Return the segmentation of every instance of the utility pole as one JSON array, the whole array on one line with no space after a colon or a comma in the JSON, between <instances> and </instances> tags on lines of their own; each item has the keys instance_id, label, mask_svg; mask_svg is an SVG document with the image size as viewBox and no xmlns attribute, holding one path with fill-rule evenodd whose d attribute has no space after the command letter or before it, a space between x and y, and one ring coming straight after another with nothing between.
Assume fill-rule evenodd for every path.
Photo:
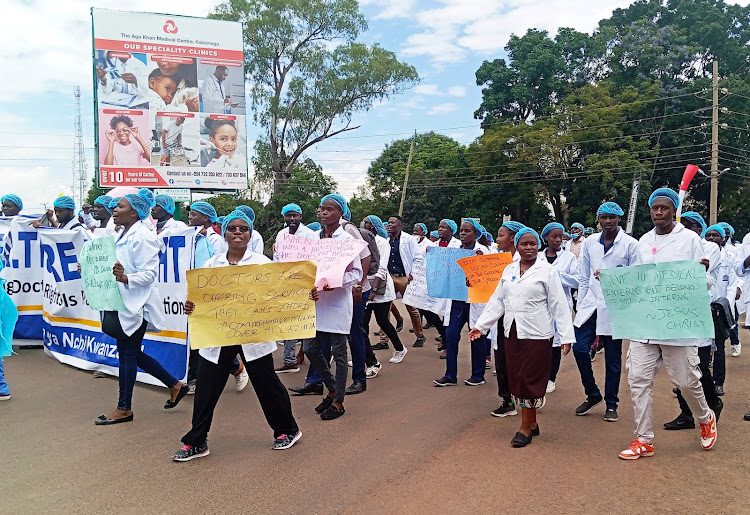
<instances>
[{"instance_id":1,"label":"utility pole","mask_svg":"<svg viewBox=\"0 0 750 515\"><path fill-rule=\"evenodd\" d=\"M718 137L718 128L719 130L718 117L719 110L718 101L718 61L713 61L713 78L712 91L713 95L712 110L712 130L711 153L711 178L710 201L710 225L716 224L718 219L717 215L718 209L718 177L719 173L718 166L719 144Z\"/></svg>"},{"instance_id":2,"label":"utility pole","mask_svg":"<svg viewBox=\"0 0 750 515\"><path fill-rule=\"evenodd\" d=\"M403 215L403 211L406 193L408 182L410 167L411 164L415 146L416 134L417 136L416 129L411 142L410 151L408 158L404 182L398 215L401 216Z\"/></svg>"},{"instance_id":3,"label":"utility pole","mask_svg":"<svg viewBox=\"0 0 750 515\"><path fill-rule=\"evenodd\" d=\"M88 189L87 178L87 168L84 150L80 100L80 86L74 86L75 107L74 126L74 138L73 161L72 166L73 178L72 191L78 206L82 206L85 202Z\"/></svg>"},{"instance_id":4,"label":"utility pole","mask_svg":"<svg viewBox=\"0 0 750 515\"><path fill-rule=\"evenodd\" d=\"M634 228L634 221L638 197L641 177L640 172L634 176L632 187L631 196L629 205L627 221L626 228L626 234L632 235Z\"/></svg>"}]
</instances>

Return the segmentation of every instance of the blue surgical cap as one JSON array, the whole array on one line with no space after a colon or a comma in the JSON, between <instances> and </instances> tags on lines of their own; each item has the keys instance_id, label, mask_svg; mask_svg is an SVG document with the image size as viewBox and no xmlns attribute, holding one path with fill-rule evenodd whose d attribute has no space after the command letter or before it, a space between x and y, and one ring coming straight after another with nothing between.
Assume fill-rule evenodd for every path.
<instances>
[{"instance_id":1,"label":"blue surgical cap","mask_svg":"<svg viewBox=\"0 0 750 515\"><path fill-rule=\"evenodd\" d=\"M172 197L168 195L160 194L155 196L155 204L163 208L165 212L171 215L175 212L175 203Z\"/></svg>"},{"instance_id":2,"label":"blue surgical cap","mask_svg":"<svg viewBox=\"0 0 750 515\"><path fill-rule=\"evenodd\" d=\"M12 202L17 206L19 210L23 210L23 204L21 199L18 195L12 194L6 194L0 199L0 203L4 202L7 200Z\"/></svg>"},{"instance_id":3,"label":"blue surgical cap","mask_svg":"<svg viewBox=\"0 0 750 515\"><path fill-rule=\"evenodd\" d=\"M378 235L384 238L388 238L387 232L383 222L378 216L374 215L370 215L367 217Z\"/></svg>"},{"instance_id":4,"label":"blue surgical cap","mask_svg":"<svg viewBox=\"0 0 750 515\"><path fill-rule=\"evenodd\" d=\"M586 227L584 231L585 236L586 235L590 235L594 234L594 229L591 227Z\"/></svg>"},{"instance_id":5,"label":"blue surgical cap","mask_svg":"<svg viewBox=\"0 0 750 515\"><path fill-rule=\"evenodd\" d=\"M531 228L527 227L523 227L523 228L519 230L516 234L514 241L514 245L517 246L519 241L520 237L525 234L531 234L537 239L538 246L541 246L541 242L539 236L537 232Z\"/></svg>"},{"instance_id":6,"label":"blue surgical cap","mask_svg":"<svg viewBox=\"0 0 750 515\"><path fill-rule=\"evenodd\" d=\"M682 214L680 218L688 218L694 221L700 225L702 231L706 229L707 226L705 221L701 215L696 212L690 211Z\"/></svg>"},{"instance_id":7,"label":"blue surgical cap","mask_svg":"<svg viewBox=\"0 0 750 515\"><path fill-rule=\"evenodd\" d=\"M217 223L220 227L221 226L226 218L226 216L219 216L218 218L217 216L216 225Z\"/></svg>"},{"instance_id":8,"label":"blue surgical cap","mask_svg":"<svg viewBox=\"0 0 750 515\"><path fill-rule=\"evenodd\" d=\"M296 204L292 203L291 203L284 206L281 211L282 216L290 212L295 212L300 214L301 215L302 214L302 210L300 206Z\"/></svg>"},{"instance_id":9,"label":"blue surgical cap","mask_svg":"<svg viewBox=\"0 0 750 515\"><path fill-rule=\"evenodd\" d=\"M110 211L114 209L118 205L119 201L122 197L113 197L109 205Z\"/></svg>"},{"instance_id":10,"label":"blue surgical cap","mask_svg":"<svg viewBox=\"0 0 750 515\"><path fill-rule=\"evenodd\" d=\"M238 210L247 216L253 223L256 217L254 210L250 207L245 205L241 205L236 207L236 210Z\"/></svg>"},{"instance_id":11,"label":"blue surgical cap","mask_svg":"<svg viewBox=\"0 0 750 515\"><path fill-rule=\"evenodd\" d=\"M141 220L147 219L150 215L150 211L152 207L151 203L153 202L153 194L147 188L141 188L138 194L127 194L123 197L129 202L131 206L136 212Z\"/></svg>"},{"instance_id":12,"label":"blue surgical cap","mask_svg":"<svg viewBox=\"0 0 750 515\"><path fill-rule=\"evenodd\" d=\"M659 188L650 195L648 203L649 207L651 207L654 200L658 198L666 198L671 201L676 209L679 203L679 198L678 193L673 190L669 188Z\"/></svg>"},{"instance_id":13,"label":"blue surgical cap","mask_svg":"<svg viewBox=\"0 0 750 515\"><path fill-rule=\"evenodd\" d=\"M75 201L71 197L67 196L59 196L54 200L53 207L75 210Z\"/></svg>"},{"instance_id":14,"label":"blue surgical cap","mask_svg":"<svg viewBox=\"0 0 750 515\"><path fill-rule=\"evenodd\" d=\"M99 204L104 207L107 211L109 213L111 213L112 209L110 206L111 200L112 202L112 197L111 197L107 195L102 195L100 196L95 199L94 204Z\"/></svg>"},{"instance_id":15,"label":"blue surgical cap","mask_svg":"<svg viewBox=\"0 0 750 515\"><path fill-rule=\"evenodd\" d=\"M252 231L253 227L253 221L243 212L238 209L225 216L223 221L221 225L221 235L224 236L227 227L230 221L237 219L245 221L249 226Z\"/></svg>"},{"instance_id":16,"label":"blue surgical cap","mask_svg":"<svg viewBox=\"0 0 750 515\"><path fill-rule=\"evenodd\" d=\"M308 224L307 223L307 227L312 230L314 231L318 231L322 228L320 223L318 222L312 222Z\"/></svg>"},{"instance_id":17,"label":"blue surgical cap","mask_svg":"<svg viewBox=\"0 0 750 515\"><path fill-rule=\"evenodd\" d=\"M724 227L720 224L722 223L718 223L710 226L706 228L702 231L701 236L703 238L705 238L706 234L711 231L716 231L721 237L725 237Z\"/></svg>"},{"instance_id":18,"label":"blue surgical cap","mask_svg":"<svg viewBox=\"0 0 750 515\"><path fill-rule=\"evenodd\" d=\"M438 232L437 230L434 230L429 233L430 237L438 238L439 237Z\"/></svg>"},{"instance_id":19,"label":"blue surgical cap","mask_svg":"<svg viewBox=\"0 0 750 515\"><path fill-rule=\"evenodd\" d=\"M476 234L477 240L482 234L481 226L475 219L471 218L466 218L461 222L464 223L468 223L472 225L474 227Z\"/></svg>"},{"instance_id":20,"label":"blue surgical cap","mask_svg":"<svg viewBox=\"0 0 750 515\"><path fill-rule=\"evenodd\" d=\"M418 223L414 225L416 225L422 228L422 229L426 236L428 233L428 231L426 225L423 223Z\"/></svg>"},{"instance_id":21,"label":"blue surgical cap","mask_svg":"<svg viewBox=\"0 0 750 515\"><path fill-rule=\"evenodd\" d=\"M505 227L513 233L517 233L525 227L525 225L519 222L513 221L507 221L502 224L503 227Z\"/></svg>"},{"instance_id":22,"label":"blue surgical cap","mask_svg":"<svg viewBox=\"0 0 750 515\"><path fill-rule=\"evenodd\" d=\"M551 222L546 225L543 229L541 233L541 238L544 240L549 233L550 232L555 229L560 229L564 234L565 230L562 224L555 222Z\"/></svg>"},{"instance_id":23,"label":"blue surgical cap","mask_svg":"<svg viewBox=\"0 0 750 515\"><path fill-rule=\"evenodd\" d=\"M213 206L208 203L204 201L197 201L190 206L190 210L196 211L209 217L209 221L212 223L217 220L218 216Z\"/></svg>"},{"instance_id":24,"label":"blue surgical cap","mask_svg":"<svg viewBox=\"0 0 750 515\"><path fill-rule=\"evenodd\" d=\"M601 205L597 211L597 216L604 214L608 214L620 216L624 215L622 208L617 204L613 202L606 202Z\"/></svg>"},{"instance_id":25,"label":"blue surgical cap","mask_svg":"<svg viewBox=\"0 0 750 515\"><path fill-rule=\"evenodd\" d=\"M574 228L578 228L582 233L585 229L585 228L581 223L576 222L571 225L571 230Z\"/></svg>"},{"instance_id":26,"label":"blue surgical cap","mask_svg":"<svg viewBox=\"0 0 750 515\"><path fill-rule=\"evenodd\" d=\"M457 233L458 229L457 223L452 220L448 219L444 219L439 223L444 223L450 227L454 236Z\"/></svg>"},{"instance_id":27,"label":"blue surgical cap","mask_svg":"<svg viewBox=\"0 0 750 515\"><path fill-rule=\"evenodd\" d=\"M325 200L331 200L340 206L341 210L345 214L349 211L346 199L342 195L338 194L328 194L321 199L320 204L321 206Z\"/></svg>"},{"instance_id":28,"label":"blue surgical cap","mask_svg":"<svg viewBox=\"0 0 750 515\"><path fill-rule=\"evenodd\" d=\"M734 228L729 224L726 222L718 222L717 226L718 225L722 226L724 229L728 229L730 233L731 236L733 236L735 232Z\"/></svg>"},{"instance_id":29,"label":"blue surgical cap","mask_svg":"<svg viewBox=\"0 0 750 515\"><path fill-rule=\"evenodd\" d=\"M479 238L483 236L486 236L488 233L485 227L480 224L479 226L479 230L478 237Z\"/></svg>"}]
</instances>

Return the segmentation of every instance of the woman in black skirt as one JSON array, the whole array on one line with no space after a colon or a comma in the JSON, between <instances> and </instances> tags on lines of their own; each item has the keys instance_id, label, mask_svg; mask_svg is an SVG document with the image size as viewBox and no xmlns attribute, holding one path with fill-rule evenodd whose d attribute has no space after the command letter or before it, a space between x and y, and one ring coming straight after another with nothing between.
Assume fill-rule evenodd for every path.
<instances>
[{"instance_id":1,"label":"woman in black skirt","mask_svg":"<svg viewBox=\"0 0 750 515\"><path fill-rule=\"evenodd\" d=\"M552 357L552 342L556 327L561 338L563 354L567 354L575 340L571 314L559 276L555 268L543 259L537 259L540 243L539 236L533 229L523 228L515 235L515 245L520 258L506 267L496 289L469 335L470 342L482 336L503 316L508 379L511 393L516 406L522 408L522 422L519 430L510 443L515 447L524 447L532 441L532 437L540 434L535 411L543 405Z\"/></svg>"}]
</instances>

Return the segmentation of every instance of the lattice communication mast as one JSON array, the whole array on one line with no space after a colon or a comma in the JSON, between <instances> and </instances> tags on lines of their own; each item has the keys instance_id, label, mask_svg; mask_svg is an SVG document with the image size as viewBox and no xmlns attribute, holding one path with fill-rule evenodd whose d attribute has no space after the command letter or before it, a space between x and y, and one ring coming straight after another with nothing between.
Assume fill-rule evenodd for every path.
<instances>
[{"instance_id":1,"label":"lattice communication mast","mask_svg":"<svg viewBox=\"0 0 750 515\"><path fill-rule=\"evenodd\" d=\"M87 167L84 148L80 100L80 86L74 86L75 105L74 131L75 135L72 166L73 178L72 191L78 206L82 206L86 202L88 188L87 177Z\"/></svg>"}]
</instances>

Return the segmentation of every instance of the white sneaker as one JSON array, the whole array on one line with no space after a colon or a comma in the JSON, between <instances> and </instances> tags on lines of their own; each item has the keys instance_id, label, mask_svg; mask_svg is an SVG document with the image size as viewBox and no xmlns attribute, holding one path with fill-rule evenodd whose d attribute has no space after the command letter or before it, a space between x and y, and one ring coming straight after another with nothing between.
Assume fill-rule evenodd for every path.
<instances>
[{"instance_id":1,"label":"white sneaker","mask_svg":"<svg viewBox=\"0 0 750 515\"><path fill-rule=\"evenodd\" d=\"M0 394L0 401L9 401L11 398L11 394L9 393L7 394Z\"/></svg>"},{"instance_id":2,"label":"white sneaker","mask_svg":"<svg viewBox=\"0 0 750 515\"><path fill-rule=\"evenodd\" d=\"M731 345L732 355L732 357L738 357L741 353L741 343L736 345Z\"/></svg>"},{"instance_id":3,"label":"white sneaker","mask_svg":"<svg viewBox=\"0 0 750 515\"><path fill-rule=\"evenodd\" d=\"M546 389L546 393L551 393L555 391L556 389L556 383L552 381L548 381Z\"/></svg>"},{"instance_id":4,"label":"white sneaker","mask_svg":"<svg viewBox=\"0 0 750 515\"><path fill-rule=\"evenodd\" d=\"M246 369L244 368L235 378L235 388L238 393L243 391L247 386L249 381L249 377Z\"/></svg>"},{"instance_id":5,"label":"white sneaker","mask_svg":"<svg viewBox=\"0 0 750 515\"><path fill-rule=\"evenodd\" d=\"M392 358L390 358L389 362L392 363L401 363L407 353L408 352L406 346L405 348L404 346L402 351L394 351L393 354Z\"/></svg>"},{"instance_id":6,"label":"white sneaker","mask_svg":"<svg viewBox=\"0 0 750 515\"><path fill-rule=\"evenodd\" d=\"M350 359L350 361L348 361L348 365L349 367L353 367L353 363Z\"/></svg>"},{"instance_id":7,"label":"white sneaker","mask_svg":"<svg viewBox=\"0 0 750 515\"><path fill-rule=\"evenodd\" d=\"M366 377L367 379L371 379L375 378L378 374L381 367L381 365L379 362L374 365L370 367L367 367L366 372Z\"/></svg>"}]
</instances>

